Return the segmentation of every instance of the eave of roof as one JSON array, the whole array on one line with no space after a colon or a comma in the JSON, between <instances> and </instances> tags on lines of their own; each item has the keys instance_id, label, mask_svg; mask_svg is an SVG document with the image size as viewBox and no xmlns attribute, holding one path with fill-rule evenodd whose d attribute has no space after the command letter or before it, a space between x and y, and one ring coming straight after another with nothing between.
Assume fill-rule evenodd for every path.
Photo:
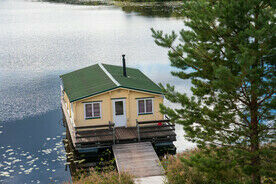
<instances>
[{"instance_id":1,"label":"eave of roof","mask_svg":"<svg viewBox=\"0 0 276 184\"><path fill-rule=\"evenodd\" d=\"M163 93L159 92L151 91L140 89L131 88L122 86L116 86L118 87L111 88L107 90L102 91L89 95L81 97L77 99L71 100L68 101L73 102L85 99L86 98L87 98L97 95L110 91L121 88L126 89L138 91L144 92L148 93L157 94L163 95Z\"/></svg>"}]
</instances>

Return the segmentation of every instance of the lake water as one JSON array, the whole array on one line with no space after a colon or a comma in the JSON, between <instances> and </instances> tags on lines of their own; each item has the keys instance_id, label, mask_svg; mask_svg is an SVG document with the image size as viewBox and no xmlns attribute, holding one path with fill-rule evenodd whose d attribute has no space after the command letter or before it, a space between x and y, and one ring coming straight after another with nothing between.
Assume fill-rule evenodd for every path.
<instances>
[{"instance_id":1,"label":"lake water","mask_svg":"<svg viewBox=\"0 0 276 184\"><path fill-rule=\"evenodd\" d=\"M62 140L65 136L65 130L61 123L62 117L59 96L60 75L70 71L94 64L98 62L121 65L121 55L126 54L127 65L141 70L156 82L175 84L177 88L190 94L190 82L173 78L169 72L174 69L170 67L166 49L156 46L152 37L150 28L161 29L167 32L174 30L178 31L184 27L181 19L140 13L130 10L126 11L120 7L110 6L83 6L13 0L0 0L0 183L60 183L64 181L69 181L70 175L69 171L65 171L66 158ZM184 140L182 128L177 124L177 140L175 144L179 152L192 147L192 144Z\"/></svg>"}]
</instances>

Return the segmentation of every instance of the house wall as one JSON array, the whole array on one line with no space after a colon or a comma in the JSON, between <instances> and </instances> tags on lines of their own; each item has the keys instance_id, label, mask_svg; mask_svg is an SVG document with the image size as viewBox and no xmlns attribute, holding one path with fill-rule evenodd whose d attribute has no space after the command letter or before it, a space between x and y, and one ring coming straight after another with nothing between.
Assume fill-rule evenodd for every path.
<instances>
[{"instance_id":1,"label":"house wall","mask_svg":"<svg viewBox=\"0 0 276 184\"><path fill-rule=\"evenodd\" d=\"M107 124L111 121L113 122L113 114L112 99L117 98L126 98L126 109L127 123L127 127L131 127L136 126L136 118L138 121L149 120L160 120L164 118L162 114L159 111L159 104L163 102L163 97L162 95L143 92L137 91L120 88L108 92L78 101L73 103L73 107L75 123L76 127L77 126L98 125ZM84 102L92 102L94 101L101 101L101 113L102 115L100 119L89 119L85 120L84 113ZM137 98L145 98L148 97L153 97L153 114L141 115L138 116Z\"/></svg>"},{"instance_id":2,"label":"house wall","mask_svg":"<svg viewBox=\"0 0 276 184\"><path fill-rule=\"evenodd\" d=\"M69 114L70 118L72 116L71 112L70 108L71 110L71 104L67 95L65 91L64 93L64 100L66 104Z\"/></svg>"}]
</instances>

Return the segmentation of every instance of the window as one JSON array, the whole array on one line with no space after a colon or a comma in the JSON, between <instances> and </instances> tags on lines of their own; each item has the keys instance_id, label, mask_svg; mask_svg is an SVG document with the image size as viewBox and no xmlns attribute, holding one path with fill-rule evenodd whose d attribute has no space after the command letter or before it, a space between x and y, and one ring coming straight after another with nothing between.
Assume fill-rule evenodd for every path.
<instances>
[{"instance_id":1,"label":"window","mask_svg":"<svg viewBox=\"0 0 276 184\"><path fill-rule=\"evenodd\" d=\"M115 104L115 115L124 115L123 102L124 101L116 101Z\"/></svg>"},{"instance_id":2,"label":"window","mask_svg":"<svg viewBox=\"0 0 276 184\"><path fill-rule=\"evenodd\" d=\"M85 103L84 105L85 113L84 111L85 115L85 119L87 119L100 118L101 116L101 103L99 102L94 102L90 103Z\"/></svg>"},{"instance_id":3,"label":"window","mask_svg":"<svg viewBox=\"0 0 276 184\"><path fill-rule=\"evenodd\" d=\"M153 99L139 99L138 102L138 113L139 115L144 114L152 114L153 112Z\"/></svg>"}]
</instances>

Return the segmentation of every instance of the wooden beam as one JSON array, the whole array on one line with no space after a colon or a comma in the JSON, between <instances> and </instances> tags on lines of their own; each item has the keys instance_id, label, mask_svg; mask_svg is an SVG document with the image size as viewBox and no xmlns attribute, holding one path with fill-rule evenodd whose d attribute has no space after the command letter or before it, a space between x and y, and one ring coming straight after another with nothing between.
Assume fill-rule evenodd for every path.
<instances>
[{"instance_id":1,"label":"wooden beam","mask_svg":"<svg viewBox=\"0 0 276 184\"><path fill-rule=\"evenodd\" d=\"M140 133L147 133L160 132L164 132L173 131L176 129L172 128L174 129L164 129L152 130L144 131L140 131Z\"/></svg>"},{"instance_id":2,"label":"wooden beam","mask_svg":"<svg viewBox=\"0 0 276 184\"><path fill-rule=\"evenodd\" d=\"M75 127L75 129L82 129L95 128L99 128L108 127L109 129L110 126L114 126L114 123L110 124L112 125L107 124L109 125L99 125L87 126L83 126Z\"/></svg>"},{"instance_id":3,"label":"wooden beam","mask_svg":"<svg viewBox=\"0 0 276 184\"><path fill-rule=\"evenodd\" d=\"M137 121L138 124L148 124L155 123L166 122L170 122L170 120L166 119L168 120L158 120L144 121Z\"/></svg>"},{"instance_id":4,"label":"wooden beam","mask_svg":"<svg viewBox=\"0 0 276 184\"><path fill-rule=\"evenodd\" d=\"M168 127L172 127L172 128L176 126L174 125L169 125L171 124L167 125L162 125L158 126L160 125L145 126L140 126L140 129L147 129L152 128L156 128L160 129Z\"/></svg>"}]
</instances>

